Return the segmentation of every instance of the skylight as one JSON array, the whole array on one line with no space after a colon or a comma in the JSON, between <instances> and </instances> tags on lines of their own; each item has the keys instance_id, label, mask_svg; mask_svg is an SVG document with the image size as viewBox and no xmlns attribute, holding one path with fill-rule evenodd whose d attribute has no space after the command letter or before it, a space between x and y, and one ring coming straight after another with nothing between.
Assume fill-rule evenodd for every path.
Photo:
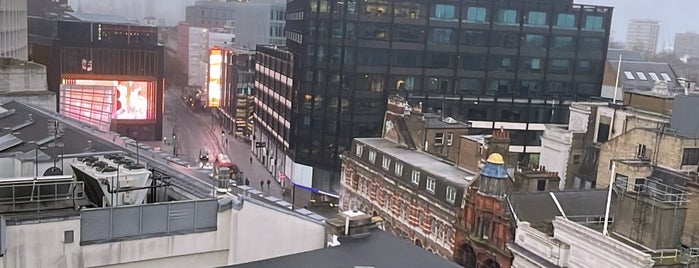
<instances>
[{"instance_id":1,"label":"skylight","mask_svg":"<svg viewBox=\"0 0 699 268\"><path fill-rule=\"evenodd\" d=\"M631 72L629 71L624 71L624 73L627 79L630 80L634 80L635 78Z\"/></svg>"},{"instance_id":2,"label":"skylight","mask_svg":"<svg viewBox=\"0 0 699 268\"><path fill-rule=\"evenodd\" d=\"M647 79L644 73L642 72L636 72L636 74L639 78L640 80L644 81L648 80Z\"/></svg>"},{"instance_id":3,"label":"skylight","mask_svg":"<svg viewBox=\"0 0 699 268\"><path fill-rule=\"evenodd\" d=\"M656 81L656 82L660 80L657 75L657 74L653 72L649 72L649 74L652 80Z\"/></svg>"},{"instance_id":4,"label":"skylight","mask_svg":"<svg viewBox=\"0 0 699 268\"><path fill-rule=\"evenodd\" d=\"M661 75L666 82L670 82L672 81L668 74L666 73L661 73Z\"/></svg>"}]
</instances>

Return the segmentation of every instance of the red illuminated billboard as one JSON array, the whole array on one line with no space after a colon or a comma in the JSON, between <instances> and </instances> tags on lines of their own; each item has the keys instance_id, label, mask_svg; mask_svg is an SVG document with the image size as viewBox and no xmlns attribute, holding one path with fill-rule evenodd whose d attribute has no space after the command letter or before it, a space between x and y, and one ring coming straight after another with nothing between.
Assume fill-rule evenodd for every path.
<instances>
[{"instance_id":1,"label":"red illuminated billboard","mask_svg":"<svg viewBox=\"0 0 699 268\"><path fill-rule=\"evenodd\" d=\"M106 80L86 80L79 79L67 81L71 84L80 85L86 85L109 86L114 88L113 100L111 110L112 118L117 119L140 120L150 120L155 118L155 82L151 81L128 81Z\"/></svg>"},{"instance_id":2,"label":"red illuminated billboard","mask_svg":"<svg viewBox=\"0 0 699 268\"><path fill-rule=\"evenodd\" d=\"M222 50L214 48L210 50L209 68L208 89L208 107L219 107L222 93L221 94L222 80L222 65L223 59L222 54Z\"/></svg>"}]
</instances>

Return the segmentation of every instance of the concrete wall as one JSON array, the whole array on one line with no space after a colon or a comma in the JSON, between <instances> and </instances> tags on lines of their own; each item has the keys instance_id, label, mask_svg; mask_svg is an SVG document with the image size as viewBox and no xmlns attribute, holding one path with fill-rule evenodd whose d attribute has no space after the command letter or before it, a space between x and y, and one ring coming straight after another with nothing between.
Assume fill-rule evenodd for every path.
<instances>
[{"instance_id":1,"label":"concrete wall","mask_svg":"<svg viewBox=\"0 0 699 268\"><path fill-rule=\"evenodd\" d=\"M106 267L110 266L129 267L211 267L235 264L302 252L322 248L325 241L324 226L272 208L246 201L241 211L229 209L218 213L218 227L216 231L124 241L109 243L80 246L80 221L79 217L41 221L34 223L24 223L7 227L7 252L0 260L0 267ZM74 243L64 243L64 231L73 230Z\"/></svg>"},{"instance_id":2,"label":"concrete wall","mask_svg":"<svg viewBox=\"0 0 699 268\"><path fill-rule=\"evenodd\" d=\"M45 66L37 63L17 60L0 59L0 92L4 93L11 92L43 92L47 91L47 81L46 77L47 73Z\"/></svg>"},{"instance_id":3,"label":"concrete wall","mask_svg":"<svg viewBox=\"0 0 699 268\"><path fill-rule=\"evenodd\" d=\"M650 161L660 166L673 169L696 170L696 166L681 166L684 147L695 147L692 140L686 140L679 136L658 131L654 129L642 129L638 128L630 130L624 134L610 140L601 146L598 166L597 181L596 188L603 188L607 187L609 183L611 164L612 158L616 161L638 159L636 156L638 145L642 144L646 146L646 154Z\"/></svg>"},{"instance_id":4,"label":"concrete wall","mask_svg":"<svg viewBox=\"0 0 699 268\"><path fill-rule=\"evenodd\" d=\"M573 133L559 128L552 129L548 128L544 132L544 134L541 138L541 145L540 164L546 167L546 170L558 173L561 179L557 188L561 190L565 189L568 167L570 161L572 146L573 148Z\"/></svg>"},{"instance_id":5,"label":"concrete wall","mask_svg":"<svg viewBox=\"0 0 699 268\"><path fill-rule=\"evenodd\" d=\"M614 232L618 233L650 248L655 249L674 249L680 244L680 240L683 233L683 226L687 212L687 207L662 204L646 198L642 198L638 203L636 194L626 194L623 198L620 203L613 227ZM645 217L640 217L642 206L646 206L645 211Z\"/></svg>"}]
</instances>

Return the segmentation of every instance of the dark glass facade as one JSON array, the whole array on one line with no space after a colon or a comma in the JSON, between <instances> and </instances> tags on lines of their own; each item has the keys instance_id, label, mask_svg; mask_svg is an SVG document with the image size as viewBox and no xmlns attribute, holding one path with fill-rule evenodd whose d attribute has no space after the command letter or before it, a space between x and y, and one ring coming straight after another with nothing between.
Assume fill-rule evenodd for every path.
<instances>
[{"instance_id":1,"label":"dark glass facade","mask_svg":"<svg viewBox=\"0 0 699 268\"><path fill-rule=\"evenodd\" d=\"M599 96L613 8L575 4L571 1L546 0L518 1L514 0L494 1L464 0L459 1L323 0L293 0L287 3L287 45L298 58L298 106L294 109L297 128L292 128L296 160L329 169L338 169L338 151L348 150L352 137L368 137L380 135L387 94L399 93L407 96L413 105L420 103L425 111L443 110L445 115L464 121L481 121L473 126L488 133L501 122L522 124L513 125L513 145L521 146L523 152L527 152L526 146L538 146L542 128L532 127L530 123L566 123L569 102Z\"/></svg>"}]
</instances>

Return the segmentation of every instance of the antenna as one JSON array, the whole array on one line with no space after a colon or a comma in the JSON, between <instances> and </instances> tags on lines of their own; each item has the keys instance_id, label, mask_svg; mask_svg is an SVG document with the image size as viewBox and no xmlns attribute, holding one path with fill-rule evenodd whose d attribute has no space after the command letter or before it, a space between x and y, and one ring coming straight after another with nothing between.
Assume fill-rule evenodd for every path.
<instances>
[{"instance_id":1,"label":"antenna","mask_svg":"<svg viewBox=\"0 0 699 268\"><path fill-rule=\"evenodd\" d=\"M612 166L610 180L607 198L606 203L605 215L603 229L603 233L605 236L609 236L608 230L609 216L610 208L612 193L612 189L614 185L615 174L616 164L615 160L612 160Z\"/></svg>"}]
</instances>

